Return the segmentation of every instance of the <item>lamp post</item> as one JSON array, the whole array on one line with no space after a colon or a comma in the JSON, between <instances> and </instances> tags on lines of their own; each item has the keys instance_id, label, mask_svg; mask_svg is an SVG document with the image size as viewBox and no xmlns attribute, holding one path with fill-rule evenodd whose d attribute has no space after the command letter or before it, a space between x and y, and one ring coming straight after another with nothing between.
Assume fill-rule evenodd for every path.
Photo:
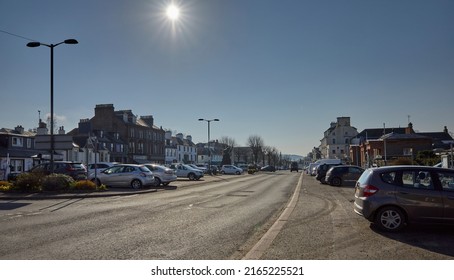
<instances>
[{"instance_id":1,"label":"lamp post","mask_svg":"<svg viewBox=\"0 0 454 280\"><path fill-rule=\"evenodd\" d=\"M35 47L44 46L49 47L51 51L50 66L50 116L50 170L52 174L54 171L54 152L55 148L54 133L54 108L53 77L53 56L54 58L53 51L54 47L63 44L78 44L78 41L74 39L68 39L56 44L47 44L39 42L29 42L26 47Z\"/></svg>"},{"instance_id":2,"label":"lamp post","mask_svg":"<svg viewBox=\"0 0 454 280\"><path fill-rule=\"evenodd\" d=\"M201 118L197 120L200 121L206 121L208 125L208 144L209 158L209 162L208 171L210 175L212 174L211 165L211 158L210 141L210 123L213 121L219 121L219 119L205 119Z\"/></svg>"}]
</instances>

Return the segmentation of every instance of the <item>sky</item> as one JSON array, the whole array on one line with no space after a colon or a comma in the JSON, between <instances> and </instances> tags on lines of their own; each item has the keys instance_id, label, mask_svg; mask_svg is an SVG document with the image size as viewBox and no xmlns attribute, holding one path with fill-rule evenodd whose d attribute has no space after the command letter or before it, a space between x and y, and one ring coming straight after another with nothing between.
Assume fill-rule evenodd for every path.
<instances>
[{"instance_id":1,"label":"sky","mask_svg":"<svg viewBox=\"0 0 454 280\"><path fill-rule=\"evenodd\" d=\"M11 128L21 125L27 130L37 128L39 116L43 119L50 115L50 47L27 48L26 44L33 40L53 45L71 38L78 40L78 45L60 45L54 48L54 108L57 127L63 126L67 132L77 127L80 119L93 118L96 104L113 104L116 110L130 110L138 116L153 115L155 124L169 130L191 136L196 143L207 141L207 123L197 119L221 119L210 124L210 140L226 136L234 139L238 146L244 146L251 135L259 135L266 144L285 154L305 155L320 144L323 134L338 117L351 117L351 124L360 132L365 128L404 127L411 121L417 132L441 132L445 126L454 132L454 1L450 0L176 0L19 0L0 0L0 127ZM177 21L168 20L164 12L171 1L181 10Z\"/></svg>"}]
</instances>

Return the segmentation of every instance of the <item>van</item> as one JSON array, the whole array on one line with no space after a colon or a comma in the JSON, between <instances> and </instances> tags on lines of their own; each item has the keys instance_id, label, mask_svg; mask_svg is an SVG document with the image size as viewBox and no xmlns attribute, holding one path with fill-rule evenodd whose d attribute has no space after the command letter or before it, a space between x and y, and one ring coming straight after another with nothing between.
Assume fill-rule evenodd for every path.
<instances>
[{"instance_id":1,"label":"van","mask_svg":"<svg viewBox=\"0 0 454 280\"><path fill-rule=\"evenodd\" d=\"M312 163L309 165L310 171L309 169L309 173L311 176L315 176L318 174L316 174L318 166L324 164L338 165L342 164L342 161L339 159L320 159L315 162L316 163Z\"/></svg>"},{"instance_id":2,"label":"van","mask_svg":"<svg viewBox=\"0 0 454 280\"><path fill-rule=\"evenodd\" d=\"M324 164L342 164L341 159L320 159L316 161L315 164L319 165Z\"/></svg>"}]
</instances>

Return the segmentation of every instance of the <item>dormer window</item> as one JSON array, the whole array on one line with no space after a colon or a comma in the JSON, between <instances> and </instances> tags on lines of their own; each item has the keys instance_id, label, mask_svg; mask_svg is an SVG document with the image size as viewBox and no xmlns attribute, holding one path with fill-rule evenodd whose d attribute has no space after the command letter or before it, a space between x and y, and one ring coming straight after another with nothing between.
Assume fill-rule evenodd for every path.
<instances>
[{"instance_id":1,"label":"dormer window","mask_svg":"<svg viewBox=\"0 0 454 280\"><path fill-rule=\"evenodd\" d=\"M19 137L12 137L12 146L15 147L23 147L23 138Z\"/></svg>"}]
</instances>

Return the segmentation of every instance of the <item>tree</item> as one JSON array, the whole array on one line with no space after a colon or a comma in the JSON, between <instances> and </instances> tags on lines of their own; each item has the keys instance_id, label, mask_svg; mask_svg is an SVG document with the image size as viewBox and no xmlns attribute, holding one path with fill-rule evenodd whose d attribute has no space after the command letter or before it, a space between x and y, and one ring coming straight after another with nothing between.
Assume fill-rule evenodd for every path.
<instances>
[{"instance_id":1,"label":"tree","mask_svg":"<svg viewBox=\"0 0 454 280\"><path fill-rule=\"evenodd\" d=\"M264 146L265 146L264 143L263 139L259 136L257 135L251 135L247 140L247 144L251 149L253 157L254 162L257 163L258 163L259 159L259 156L262 154Z\"/></svg>"},{"instance_id":2,"label":"tree","mask_svg":"<svg viewBox=\"0 0 454 280\"><path fill-rule=\"evenodd\" d=\"M236 145L236 141L232 138L227 136L222 136L219 141L219 143L225 146L227 146L226 147L223 152L223 155L222 164L232 164L232 154Z\"/></svg>"}]
</instances>

